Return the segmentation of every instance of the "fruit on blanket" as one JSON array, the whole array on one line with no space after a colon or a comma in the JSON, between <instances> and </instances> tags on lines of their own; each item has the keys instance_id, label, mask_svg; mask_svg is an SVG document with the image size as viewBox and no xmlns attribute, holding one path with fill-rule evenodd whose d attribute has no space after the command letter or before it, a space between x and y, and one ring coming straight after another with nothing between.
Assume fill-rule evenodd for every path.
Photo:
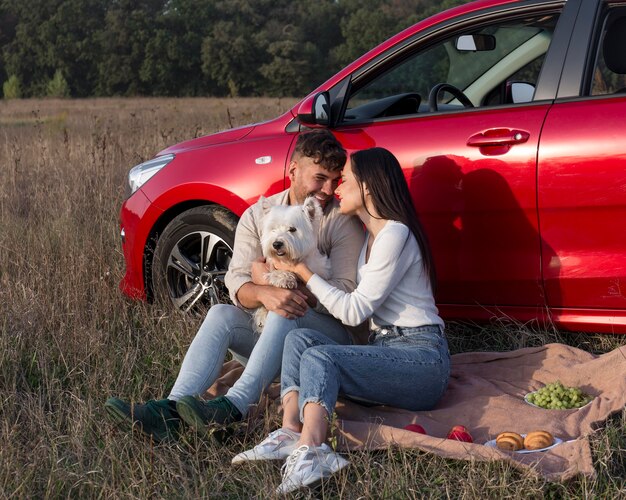
<instances>
[{"instance_id":1,"label":"fruit on blanket","mask_svg":"<svg viewBox=\"0 0 626 500\"><path fill-rule=\"evenodd\" d=\"M561 382L557 380L532 393L528 394L527 401L539 407L547 409L566 409L579 408L585 405L594 398L584 393L580 388L564 386Z\"/></svg>"},{"instance_id":2,"label":"fruit on blanket","mask_svg":"<svg viewBox=\"0 0 626 500\"><path fill-rule=\"evenodd\" d=\"M457 441L473 443L473 439L467 428L461 425L456 425L448 432L447 439L457 440Z\"/></svg>"},{"instance_id":3,"label":"fruit on blanket","mask_svg":"<svg viewBox=\"0 0 626 500\"><path fill-rule=\"evenodd\" d=\"M550 432L543 430L531 431L533 432L528 433L524 439L524 448L531 450L536 450L544 448L551 446L554 442L554 438Z\"/></svg>"},{"instance_id":4,"label":"fruit on blanket","mask_svg":"<svg viewBox=\"0 0 626 500\"><path fill-rule=\"evenodd\" d=\"M421 425L417 424L408 424L408 425L404 427L404 429L410 431L426 435L426 431L425 430Z\"/></svg>"},{"instance_id":5,"label":"fruit on blanket","mask_svg":"<svg viewBox=\"0 0 626 500\"><path fill-rule=\"evenodd\" d=\"M502 450L509 451L516 451L520 450L524 448L524 438L520 434L513 432L507 431L499 434L496 438L496 444L497 448Z\"/></svg>"}]
</instances>

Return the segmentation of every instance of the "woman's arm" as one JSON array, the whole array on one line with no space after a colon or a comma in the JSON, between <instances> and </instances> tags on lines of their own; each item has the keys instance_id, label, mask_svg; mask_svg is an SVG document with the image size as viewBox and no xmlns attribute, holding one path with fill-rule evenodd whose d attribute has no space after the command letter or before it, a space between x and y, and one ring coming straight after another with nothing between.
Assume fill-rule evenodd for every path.
<instances>
[{"instance_id":1,"label":"woman's arm","mask_svg":"<svg viewBox=\"0 0 626 500\"><path fill-rule=\"evenodd\" d=\"M306 285L313 274L303 261L296 264L289 262L276 259L272 261L273 267L278 270L282 270L291 272L297 275L299 279L303 281Z\"/></svg>"},{"instance_id":2,"label":"woman's arm","mask_svg":"<svg viewBox=\"0 0 626 500\"><path fill-rule=\"evenodd\" d=\"M371 316L376 309L381 305L414 263L421 265L419 254L409 251L406 243L412 236L409 229L405 226L400 224L388 225L378 236L372 248L370 258L367 264L361 268L361 280L355 290L351 293L347 293L332 286L318 275L313 274L303 263L290 266L289 270L298 274L331 314L347 325L358 325ZM415 252L419 251L416 243L409 248L414 248Z\"/></svg>"}]
</instances>

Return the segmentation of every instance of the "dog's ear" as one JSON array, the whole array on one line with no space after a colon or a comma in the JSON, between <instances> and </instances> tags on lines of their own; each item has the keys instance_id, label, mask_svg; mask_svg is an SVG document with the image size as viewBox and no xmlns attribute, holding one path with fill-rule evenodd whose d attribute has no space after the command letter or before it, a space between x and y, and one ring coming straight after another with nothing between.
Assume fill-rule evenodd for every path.
<instances>
[{"instance_id":1,"label":"dog's ear","mask_svg":"<svg viewBox=\"0 0 626 500\"><path fill-rule=\"evenodd\" d=\"M260 196L257 202L260 206L264 215L266 215L270 210L272 206L267 198L263 196Z\"/></svg>"},{"instance_id":2,"label":"dog's ear","mask_svg":"<svg viewBox=\"0 0 626 500\"><path fill-rule=\"evenodd\" d=\"M312 197L307 197L303 205L303 210L310 220L313 221L321 219L323 212L320 204L316 198Z\"/></svg>"}]
</instances>

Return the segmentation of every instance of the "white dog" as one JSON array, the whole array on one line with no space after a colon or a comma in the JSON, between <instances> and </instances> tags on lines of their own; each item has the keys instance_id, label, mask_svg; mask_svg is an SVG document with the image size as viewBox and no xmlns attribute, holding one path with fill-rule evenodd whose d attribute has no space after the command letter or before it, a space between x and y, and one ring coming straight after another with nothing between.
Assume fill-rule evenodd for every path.
<instances>
[{"instance_id":1,"label":"white dog","mask_svg":"<svg viewBox=\"0 0 626 500\"><path fill-rule=\"evenodd\" d=\"M302 205L270 205L266 198L261 197L259 201L265 214L262 226L261 237L261 243L263 254L271 269L265 276L269 284L278 287L292 289L297 287L297 276L289 271L275 270L272 265L272 259L279 259L294 263L304 261L311 271L328 280L331 274L331 266L330 259L321 253L318 247L318 239L320 223L323 214L322 207L314 197L308 197ZM254 320L257 331L261 332L267 315L267 310L262 306L254 312Z\"/></svg>"}]
</instances>

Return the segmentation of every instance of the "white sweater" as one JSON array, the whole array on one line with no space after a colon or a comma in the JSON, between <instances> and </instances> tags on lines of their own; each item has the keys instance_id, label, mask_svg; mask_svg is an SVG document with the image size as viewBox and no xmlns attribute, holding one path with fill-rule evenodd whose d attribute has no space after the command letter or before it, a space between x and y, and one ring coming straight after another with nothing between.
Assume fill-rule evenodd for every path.
<instances>
[{"instance_id":1,"label":"white sweater","mask_svg":"<svg viewBox=\"0 0 626 500\"><path fill-rule=\"evenodd\" d=\"M396 221L389 221L378 234L371 249L369 260L365 262L369 233L361 250L358 263L357 279L358 287L351 293L347 293L331 285L316 274L311 277L307 286L331 314L347 325L358 325L371 316L371 327L375 328L387 325L410 327L429 325L444 325L435 305L428 274L423 271L421 254L416 240L408 227Z\"/></svg>"}]
</instances>

